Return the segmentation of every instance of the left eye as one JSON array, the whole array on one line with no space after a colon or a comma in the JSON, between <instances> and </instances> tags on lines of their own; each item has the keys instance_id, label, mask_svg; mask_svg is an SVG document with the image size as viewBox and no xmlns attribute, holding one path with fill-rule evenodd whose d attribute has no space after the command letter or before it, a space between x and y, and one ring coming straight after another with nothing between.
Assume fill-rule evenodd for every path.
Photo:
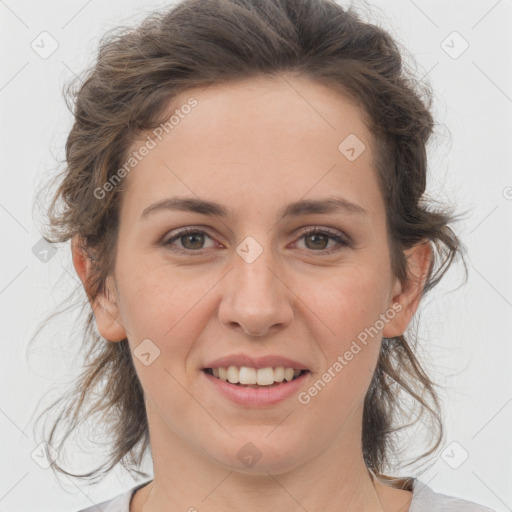
<instances>
[{"instance_id":1,"label":"left eye","mask_svg":"<svg viewBox=\"0 0 512 512\"><path fill-rule=\"evenodd\" d=\"M302 233L299 239L308 239L313 241L312 247L322 250L326 253L330 253L340 249L344 246L350 246L349 241L339 234L325 229L314 228L306 232ZM334 241L337 243L338 247L327 249L325 244L328 244L329 239ZM317 242L321 243L319 248ZM311 243L309 247L306 248L311 248ZM313 252L319 252L318 250Z\"/></svg>"},{"instance_id":2,"label":"left eye","mask_svg":"<svg viewBox=\"0 0 512 512\"><path fill-rule=\"evenodd\" d=\"M351 245L349 240L337 233L324 229L314 228L302 233L298 240L304 239L312 241L312 244L306 243L306 248L318 252L330 253L340 249L342 247ZM198 252L203 249L202 245L205 241L205 237L212 239L208 234L201 230L193 228L185 228L163 242L163 246L172 246L174 242L179 239L183 248L180 247L171 249L179 252ZM327 248L329 240L335 241L339 247L331 248Z\"/></svg>"}]
</instances>

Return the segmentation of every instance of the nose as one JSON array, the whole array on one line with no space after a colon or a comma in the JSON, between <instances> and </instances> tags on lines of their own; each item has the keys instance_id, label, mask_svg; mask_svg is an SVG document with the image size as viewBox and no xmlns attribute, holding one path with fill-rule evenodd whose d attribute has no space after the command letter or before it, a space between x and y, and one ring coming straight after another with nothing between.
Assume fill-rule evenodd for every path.
<instances>
[{"instance_id":1,"label":"nose","mask_svg":"<svg viewBox=\"0 0 512 512\"><path fill-rule=\"evenodd\" d=\"M251 336L263 336L277 330L282 329L289 325L293 317L294 311L293 304L294 296L284 276L272 255L270 250L265 250L253 261L247 260L237 254L232 258L234 267L228 274L225 281L222 298L218 313L220 321L231 328L238 329Z\"/></svg>"}]
</instances>

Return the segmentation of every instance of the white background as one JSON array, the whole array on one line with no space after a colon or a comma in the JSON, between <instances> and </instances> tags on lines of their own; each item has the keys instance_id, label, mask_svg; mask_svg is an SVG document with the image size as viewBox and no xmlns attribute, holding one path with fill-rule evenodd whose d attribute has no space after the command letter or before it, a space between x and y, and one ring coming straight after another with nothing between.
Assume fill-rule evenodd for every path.
<instances>
[{"instance_id":1,"label":"white background","mask_svg":"<svg viewBox=\"0 0 512 512\"><path fill-rule=\"evenodd\" d=\"M418 75L428 74L435 91L435 118L440 125L438 136L430 148L429 196L457 204L458 212L470 208L470 214L454 227L469 251L469 276L467 284L463 286L461 265L449 273L445 282L429 295L421 311L420 338L435 380L447 388L443 394L447 432L445 458L457 461L466 450L470 457L457 469L452 469L441 456L420 478L437 491L476 501L500 511L512 510L512 380L510 368L512 349L509 322L512 317L511 227L512 205L511 143L512 83L511 52L512 0L455 1L451 0L374 1L374 20L389 30L411 52L418 64ZM34 195L43 180L62 166L65 139L72 122L61 95L62 86L91 62L100 36L109 28L141 19L145 13L166 4L137 0L67 0L38 2L19 0L0 0L1 65L0 70L0 130L1 158L0 217L2 238L0 284L0 309L4 328L2 336L0 419L0 511L75 511L114 496L135 484L120 471L93 487L62 477L66 490L55 482L52 470L39 467L30 457L37 444L32 429L38 404L49 390L66 391L65 384L80 370L77 337L70 338L74 317L70 312L44 331L27 357L27 343L42 320L66 297L77 281L71 264L69 246L63 247L45 264L31 252L41 236L33 211ZM58 42L58 49L45 60L31 48L31 44L45 30ZM459 58L451 58L462 48L463 40L451 32L457 31L470 46ZM102 459L96 458L87 469L92 469ZM441 46L451 45L452 57Z\"/></svg>"}]
</instances>

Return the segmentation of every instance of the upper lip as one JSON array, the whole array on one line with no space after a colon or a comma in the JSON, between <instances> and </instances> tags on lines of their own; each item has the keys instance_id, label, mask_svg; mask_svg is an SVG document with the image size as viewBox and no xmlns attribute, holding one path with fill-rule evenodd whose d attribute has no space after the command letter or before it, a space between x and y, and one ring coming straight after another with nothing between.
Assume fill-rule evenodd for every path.
<instances>
[{"instance_id":1,"label":"upper lip","mask_svg":"<svg viewBox=\"0 0 512 512\"><path fill-rule=\"evenodd\" d=\"M214 368L234 366L240 367L244 366L254 368L281 367L303 370L308 370L307 366L301 363L286 357L275 355L271 355L256 357L239 353L225 356L214 360L206 364L205 368Z\"/></svg>"}]
</instances>

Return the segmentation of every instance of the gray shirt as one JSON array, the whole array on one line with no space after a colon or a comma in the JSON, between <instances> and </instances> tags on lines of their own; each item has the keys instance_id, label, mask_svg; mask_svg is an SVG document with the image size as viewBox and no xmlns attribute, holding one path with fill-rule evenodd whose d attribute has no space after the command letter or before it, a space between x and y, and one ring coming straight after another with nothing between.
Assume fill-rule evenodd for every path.
<instances>
[{"instance_id":1,"label":"gray shirt","mask_svg":"<svg viewBox=\"0 0 512 512\"><path fill-rule=\"evenodd\" d=\"M491 509L466 500L438 493L434 491L428 486L415 478L409 478L407 485L402 488L413 492L411 504L408 512L497 512ZM129 512L129 508L132 497L135 491L148 484L148 481L133 488L114 498L80 511L78 512Z\"/></svg>"}]
</instances>

